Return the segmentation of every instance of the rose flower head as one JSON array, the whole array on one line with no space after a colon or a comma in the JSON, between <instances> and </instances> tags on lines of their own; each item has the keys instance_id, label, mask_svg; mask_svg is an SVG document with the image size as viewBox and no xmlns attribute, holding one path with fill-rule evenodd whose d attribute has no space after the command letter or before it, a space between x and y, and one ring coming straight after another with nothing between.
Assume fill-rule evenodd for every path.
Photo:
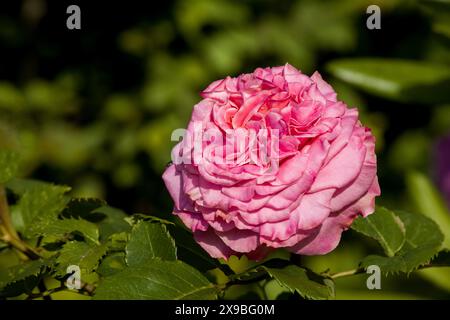
<instances>
[{"instance_id":1,"label":"rose flower head","mask_svg":"<svg viewBox=\"0 0 450 320\"><path fill-rule=\"evenodd\" d=\"M251 259L261 260L274 249L283 248L293 253L305 255L319 255L328 253L338 245L341 235L359 215L366 216L374 211L375 199L380 193L376 172L375 140L370 130L359 122L357 109L348 107L340 101L332 87L316 72L310 77L290 65L257 70L252 73L213 82L201 94L203 100L195 106L188 127L179 134L184 138L172 150L172 162L162 176L174 203L173 211L193 233L196 241L213 257L226 259L233 255L246 255Z\"/></svg>"}]
</instances>

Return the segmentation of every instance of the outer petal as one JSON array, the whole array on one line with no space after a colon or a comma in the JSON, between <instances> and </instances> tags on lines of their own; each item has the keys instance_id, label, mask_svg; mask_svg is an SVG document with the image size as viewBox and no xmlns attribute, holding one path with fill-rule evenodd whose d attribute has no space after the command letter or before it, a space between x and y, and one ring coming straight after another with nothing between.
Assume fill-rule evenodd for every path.
<instances>
[{"instance_id":1,"label":"outer petal","mask_svg":"<svg viewBox=\"0 0 450 320\"><path fill-rule=\"evenodd\" d=\"M328 253L336 248L340 240L341 234L351 223L355 217L350 217L343 214L337 214L326 219L321 226L317 227L312 233L312 235L290 248L288 250L297 254L308 255L322 255Z\"/></svg>"},{"instance_id":2,"label":"outer petal","mask_svg":"<svg viewBox=\"0 0 450 320\"><path fill-rule=\"evenodd\" d=\"M247 253L255 250L259 245L259 238L257 233L247 230L229 230L231 231L219 232L217 231L216 233L223 242L229 247L233 250L238 252Z\"/></svg>"},{"instance_id":3,"label":"outer petal","mask_svg":"<svg viewBox=\"0 0 450 320\"><path fill-rule=\"evenodd\" d=\"M348 206L362 197L373 188L376 181L376 170L377 172L376 158L374 150L374 144L375 140L371 135L365 142L368 150L363 166L358 176L353 183L338 190L331 201L331 207L333 211L339 211Z\"/></svg>"},{"instance_id":4,"label":"outer petal","mask_svg":"<svg viewBox=\"0 0 450 320\"><path fill-rule=\"evenodd\" d=\"M182 190L182 177L181 173L177 170L175 165L170 165L165 171L163 175L163 179L168 190L174 202L174 206L179 210L183 210L186 207L192 202Z\"/></svg>"},{"instance_id":5,"label":"outer petal","mask_svg":"<svg viewBox=\"0 0 450 320\"><path fill-rule=\"evenodd\" d=\"M327 99L328 100L335 102L337 101L337 94L329 84L323 80L319 72L316 71L311 77L311 81L312 79L317 85L320 91Z\"/></svg>"},{"instance_id":6,"label":"outer petal","mask_svg":"<svg viewBox=\"0 0 450 320\"><path fill-rule=\"evenodd\" d=\"M299 214L298 228L304 230L312 229L316 227L322 223L329 215L331 211L330 202L335 191L335 189L328 189L313 193L309 193L304 195L299 206L293 214Z\"/></svg>"},{"instance_id":7,"label":"outer petal","mask_svg":"<svg viewBox=\"0 0 450 320\"><path fill-rule=\"evenodd\" d=\"M351 212L355 214L360 214L365 217L373 213L375 209L375 197L380 196L381 192L377 177L375 177L366 195L362 197L356 201L351 205L347 206L344 210L346 212Z\"/></svg>"},{"instance_id":8,"label":"outer petal","mask_svg":"<svg viewBox=\"0 0 450 320\"><path fill-rule=\"evenodd\" d=\"M320 170L312 187L311 188L311 192L316 192L320 190L332 188L338 189L350 184L357 178L360 173L366 154L366 148L363 143L361 137L355 134L351 137L347 146L340 152L324 167Z\"/></svg>"},{"instance_id":9,"label":"outer petal","mask_svg":"<svg viewBox=\"0 0 450 320\"><path fill-rule=\"evenodd\" d=\"M229 247L210 229L206 231L198 231L194 233L194 237L197 243L206 251L207 251L210 256L214 258L219 258L228 259L232 255L238 254Z\"/></svg>"},{"instance_id":10,"label":"outer petal","mask_svg":"<svg viewBox=\"0 0 450 320\"><path fill-rule=\"evenodd\" d=\"M173 213L179 217L187 227L193 231L198 231L196 230L205 231L208 229L209 224L205 221L200 213L189 212L181 211L176 211L176 209Z\"/></svg>"},{"instance_id":11,"label":"outer petal","mask_svg":"<svg viewBox=\"0 0 450 320\"><path fill-rule=\"evenodd\" d=\"M321 226L317 227L311 236L301 241L287 250L298 254L309 255L321 255L326 254L335 249L339 242L343 231L347 230L355 218L359 215L366 216L374 212L375 204L375 197L379 195L380 191L377 178L375 179L367 194L352 205L340 212L334 214L326 219Z\"/></svg>"}]
</instances>

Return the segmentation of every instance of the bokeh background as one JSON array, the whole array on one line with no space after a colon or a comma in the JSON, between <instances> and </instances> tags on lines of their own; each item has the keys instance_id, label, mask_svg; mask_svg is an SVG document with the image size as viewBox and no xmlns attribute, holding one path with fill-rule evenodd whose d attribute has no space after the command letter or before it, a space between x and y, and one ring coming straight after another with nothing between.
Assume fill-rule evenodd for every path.
<instances>
[{"instance_id":1,"label":"bokeh background","mask_svg":"<svg viewBox=\"0 0 450 320\"><path fill-rule=\"evenodd\" d=\"M376 134L380 182L383 194L378 203L391 207L416 211L433 210L448 213L450 198L450 122L449 77L445 78L450 65L450 6L446 0L298 0L187 0L151 2L139 1L90 1L13 0L0 3L0 143L15 147L22 152L21 171L23 176L73 186L73 196L105 198L110 205L131 213L140 212L168 218L172 205L161 179L161 174L170 159L172 129L185 127L193 106L200 99L199 92L214 80L253 71L257 67L282 65L288 62L309 75L317 69L335 88L340 99L360 110L362 122ZM337 280L337 298L450 298L450 271L444 268L437 271L421 271L408 276L383 278L382 290L375 292L365 289L365 276ZM379 248L348 231L339 249L324 257L305 258L304 262L313 269L339 271L354 268L363 255ZM414 67L371 68L373 78L361 78L358 72L368 66L357 64L361 57L413 60ZM381 30L368 30L366 8L373 3L381 7ZM81 7L81 30L68 30L66 9L72 3ZM428 78L432 88L440 86L440 90L398 90L396 79L401 84ZM370 85L386 76L389 81L374 89ZM236 296L244 295L245 288L236 288ZM279 293L274 285L272 298ZM344 57L349 65L340 63ZM433 84L434 76L440 83Z\"/></svg>"}]
</instances>

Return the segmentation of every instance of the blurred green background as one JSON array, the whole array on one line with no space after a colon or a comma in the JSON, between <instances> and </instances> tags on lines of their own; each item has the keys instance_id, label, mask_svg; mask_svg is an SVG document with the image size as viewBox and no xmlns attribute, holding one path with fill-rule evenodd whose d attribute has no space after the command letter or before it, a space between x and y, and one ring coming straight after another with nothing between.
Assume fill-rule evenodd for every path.
<instances>
[{"instance_id":1,"label":"blurred green background","mask_svg":"<svg viewBox=\"0 0 450 320\"><path fill-rule=\"evenodd\" d=\"M430 209L438 220L450 213L434 183L440 173L435 167L435 142L450 133L450 18L450 4L444 0L325 0L276 0L183 0L146 5L139 1L111 2L26 0L21 1L2 1L0 7L0 144L12 146L22 152L21 171L24 176L73 186L73 196L99 197L130 213L141 212L163 217L170 216L171 202L160 177L170 157L172 129L185 127L193 106L200 100L199 92L214 80L253 71L257 67L282 65L288 62L309 75L317 69L336 89L341 100L360 109L362 122L373 130L377 138L378 169L382 193L379 204L420 212ZM447 268L395 278L383 279L383 290L376 292L365 289L365 276L338 280L337 298L448 298L450 294L450 273ZM348 231L338 250L324 257L306 258L305 263L319 272L332 266L334 272L356 267L359 258L378 248ZM366 8L373 3L381 7L381 30L368 30ZM68 30L66 9L72 3L81 7L81 30Z\"/></svg>"}]
</instances>

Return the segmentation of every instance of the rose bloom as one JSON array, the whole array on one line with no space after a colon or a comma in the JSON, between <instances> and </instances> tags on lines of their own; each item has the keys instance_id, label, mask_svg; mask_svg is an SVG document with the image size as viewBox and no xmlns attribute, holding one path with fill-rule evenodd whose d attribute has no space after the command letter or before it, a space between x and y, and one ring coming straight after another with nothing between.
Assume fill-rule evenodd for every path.
<instances>
[{"instance_id":1,"label":"rose bloom","mask_svg":"<svg viewBox=\"0 0 450 320\"><path fill-rule=\"evenodd\" d=\"M375 140L370 130L359 122L357 109L351 109L338 99L333 89L316 71L310 78L288 64L280 67L257 69L251 74L243 74L236 78L228 77L213 83L201 93L203 99L194 108L185 139L176 145L172 153L173 163L164 171L163 178L174 203L174 212L193 233L196 241L213 257L226 259L233 255L246 255L251 259L260 260L276 248L284 248L293 253L305 255L319 255L328 253L338 245L341 235L359 215L366 216L374 211L375 199L380 193L376 172ZM219 138L238 131L242 144L238 146ZM215 138L204 138L199 142L192 138L198 130L205 132L213 130ZM277 148L267 148L268 162L261 156L251 156L267 145L273 145L275 140ZM260 132L265 132L267 143L261 143L264 139L249 138L252 132L258 137ZM220 161L224 158L235 161Z\"/></svg>"}]
</instances>

